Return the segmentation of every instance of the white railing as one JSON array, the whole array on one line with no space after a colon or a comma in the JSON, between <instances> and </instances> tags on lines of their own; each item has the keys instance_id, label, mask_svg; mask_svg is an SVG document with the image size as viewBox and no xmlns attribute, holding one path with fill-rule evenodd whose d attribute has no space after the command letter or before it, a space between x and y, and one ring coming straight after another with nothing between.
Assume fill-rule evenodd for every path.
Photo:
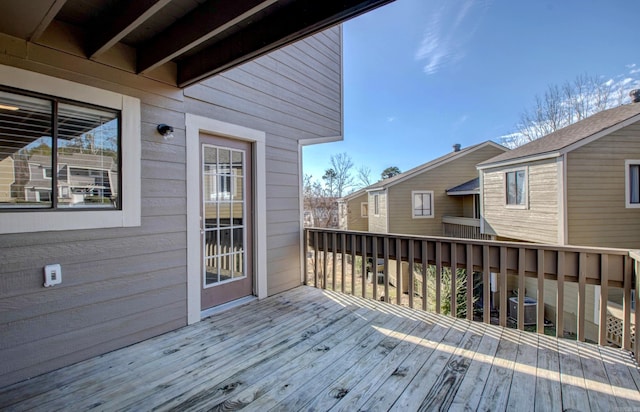
<instances>
[{"instance_id":1,"label":"white railing","mask_svg":"<svg viewBox=\"0 0 640 412\"><path fill-rule=\"evenodd\" d=\"M607 346L607 304L611 288L621 288L623 292L620 346L637 354L638 339L631 339L640 306L636 305L633 326L631 314L631 292L638 293L636 273L640 270L640 253L621 249L576 247L437 237L428 237L319 229L305 229L305 271L307 284L370 298L478 320L489 323L493 320L505 327L509 321L507 311L508 299L514 295L533 295L537 300L535 330L539 333L545 333L545 309L552 313L556 336L563 337L565 332L565 289L575 289L575 338L584 342L587 323L587 286L600 286L592 322L597 328L596 342ZM517 299L515 328L525 329L525 299ZM554 296L549 297L554 304L545 306L545 282L554 282ZM473 276L466 276L469 268L473 271ZM492 296L497 309L492 311Z\"/></svg>"}]
</instances>

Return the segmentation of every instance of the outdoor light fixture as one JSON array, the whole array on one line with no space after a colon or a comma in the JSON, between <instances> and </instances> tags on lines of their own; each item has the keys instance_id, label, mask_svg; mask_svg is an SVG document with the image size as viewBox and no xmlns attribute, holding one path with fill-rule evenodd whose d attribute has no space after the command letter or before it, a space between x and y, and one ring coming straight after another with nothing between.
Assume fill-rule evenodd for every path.
<instances>
[{"instance_id":1,"label":"outdoor light fixture","mask_svg":"<svg viewBox=\"0 0 640 412\"><path fill-rule=\"evenodd\" d=\"M157 127L157 131L167 140L171 139L175 136L173 134L174 130L173 127L166 124L159 124Z\"/></svg>"}]
</instances>

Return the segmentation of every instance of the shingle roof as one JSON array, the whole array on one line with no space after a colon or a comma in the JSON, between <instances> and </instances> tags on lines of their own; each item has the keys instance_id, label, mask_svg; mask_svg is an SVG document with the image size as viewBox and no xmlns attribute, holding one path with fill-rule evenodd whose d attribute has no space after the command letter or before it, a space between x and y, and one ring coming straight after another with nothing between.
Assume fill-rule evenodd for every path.
<instances>
[{"instance_id":1,"label":"shingle roof","mask_svg":"<svg viewBox=\"0 0 640 412\"><path fill-rule=\"evenodd\" d=\"M460 192L470 192L474 191L479 193L479 188L480 186L478 177L473 179L452 188L446 190L446 193L450 195L454 195Z\"/></svg>"},{"instance_id":2,"label":"shingle roof","mask_svg":"<svg viewBox=\"0 0 640 412\"><path fill-rule=\"evenodd\" d=\"M496 147L503 147L496 143L491 141L485 141L485 142L464 148L458 151L450 152L440 157L411 169L405 172L389 178L380 181L366 188L367 191L383 189L403 180L412 175L435 167L447 162L448 161L453 158L465 155L470 152L484 145L493 145ZM508 150L505 147L504 150Z\"/></svg>"},{"instance_id":3,"label":"shingle roof","mask_svg":"<svg viewBox=\"0 0 640 412\"><path fill-rule=\"evenodd\" d=\"M532 156L556 152L580 141L619 124L640 114L640 104L636 103L620 106L597 113L591 116L517 148L499 155L479 164L479 166L484 166L511 160L520 159L524 159Z\"/></svg>"}]
</instances>

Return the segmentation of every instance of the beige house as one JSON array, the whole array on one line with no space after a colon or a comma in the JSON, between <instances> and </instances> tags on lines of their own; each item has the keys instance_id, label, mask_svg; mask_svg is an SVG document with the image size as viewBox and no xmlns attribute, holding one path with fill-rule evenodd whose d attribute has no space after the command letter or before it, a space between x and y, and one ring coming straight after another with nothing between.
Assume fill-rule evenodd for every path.
<instances>
[{"instance_id":1,"label":"beige house","mask_svg":"<svg viewBox=\"0 0 640 412\"><path fill-rule=\"evenodd\" d=\"M369 227L368 212L368 194L366 188L362 188L338 200L339 228L344 230L363 231L368 231Z\"/></svg>"},{"instance_id":2,"label":"beige house","mask_svg":"<svg viewBox=\"0 0 640 412\"><path fill-rule=\"evenodd\" d=\"M199 321L215 310L279 293L302 284L302 204L300 191L301 145L342 140L342 21L385 4L390 0L334 2L214 1L170 0L142 1L0 1L0 307L0 387L121 348ZM110 154L90 159L83 152ZM84 166L72 168L82 158Z\"/></svg>"},{"instance_id":3,"label":"beige house","mask_svg":"<svg viewBox=\"0 0 640 412\"><path fill-rule=\"evenodd\" d=\"M478 188L460 187L460 185L472 185L478 174L476 164L508 151L505 147L489 141L466 148L460 149L459 145L454 145L454 151L410 170L367 187L368 227L369 232L410 234L436 236L443 236L446 230L456 230L444 228L449 224L471 228L471 237L479 233L479 217L475 211L479 193ZM349 200L351 210L361 210L361 195Z\"/></svg>"},{"instance_id":4,"label":"beige house","mask_svg":"<svg viewBox=\"0 0 640 412\"><path fill-rule=\"evenodd\" d=\"M483 162L479 165L482 200L482 232L500 239L563 245L610 247L640 249L640 103L633 103L604 111L515 149ZM596 330L598 288L587 285L594 293L587 293L586 308L589 331L593 336ZM565 319L574 319L577 305L575 284L565 288ZM548 318L554 318L556 289L555 282L549 280L545 285L545 304ZM614 289L609 293L610 305L621 302L621 291ZM527 295L534 297L535 280L526 280ZM566 329L572 330L570 321L565 324Z\"/></svg>"}]
</instances>

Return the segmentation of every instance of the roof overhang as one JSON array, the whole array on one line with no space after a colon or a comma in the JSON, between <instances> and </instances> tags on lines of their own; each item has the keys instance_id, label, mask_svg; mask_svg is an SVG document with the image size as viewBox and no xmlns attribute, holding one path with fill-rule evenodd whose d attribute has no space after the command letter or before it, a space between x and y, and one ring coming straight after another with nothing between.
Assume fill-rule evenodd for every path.
<instances>
[{"instance_id":1,"label":"roof overhang","mask_svg":"<svg viewBox=\"0 0 640 412\"><path fill-rule=\"evenodd\" d=\"M71 52L80 54L87 59L101 62L101 57L113 49L126 48L125 53L136 73L142 76L166 64L175 65L174 85L185 87L376 8L395 0L141 0L93 0L89 2L82 0L3 0L0 4L0 33L53 48L58 44L62 51L70 52L63 44L78 45ZM56 41L52 38L60 35L64 32L64 41Z\"/></svg>"}]
</instances>

